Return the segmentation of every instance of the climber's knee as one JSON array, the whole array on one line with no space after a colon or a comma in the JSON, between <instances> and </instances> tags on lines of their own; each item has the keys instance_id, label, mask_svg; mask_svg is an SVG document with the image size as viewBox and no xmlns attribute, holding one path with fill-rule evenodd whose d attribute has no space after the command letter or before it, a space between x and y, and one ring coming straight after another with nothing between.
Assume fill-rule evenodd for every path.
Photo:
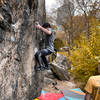
<instances>
[{"instance_id":1,"label":"climber's knee","mask_svg":"<svg viewBox=\"0 0 100 100\"><path fill-rule=\"evenodd\" d=\"M35 57L36 59L40 58L42 54L40 52L36 52Z\"/></svg>"},{"instance_id":2,"label":"climber's knee","mask_svg":"<svg viewBox=\"0 0 100 100\"><path fill-rule=\"evenodd\" d=\"M37 60L39 53L37 52L36 51L35 55L34 55Z\"/></svg>"}]
</instances>

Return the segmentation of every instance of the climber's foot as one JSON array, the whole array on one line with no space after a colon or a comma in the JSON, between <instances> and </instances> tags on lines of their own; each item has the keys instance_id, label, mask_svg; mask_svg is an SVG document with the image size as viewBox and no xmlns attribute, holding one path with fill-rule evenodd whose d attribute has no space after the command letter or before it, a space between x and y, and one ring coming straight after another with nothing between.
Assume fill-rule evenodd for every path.
<instances>
[{"instance_id":1,"label":"climber's foot","mask_svg":"<svg viewBox=\"0 0 100 100\"><path fill-rule=\"evenodd\" d=\"M43 71L44 69L44 67L42 66L36 66L35 69L37 71Z\"/></svg>"},{"instance_id":2,"label":"climber's foot","mask_svg":"<svg viewBox=\"0 0 100 100\"><path fill-rule=\"evenodd\" d=\"M45 65L44 70L50 70L51 68L49 65L47 66L46 67Z\"/></svg>"}]
</instances>

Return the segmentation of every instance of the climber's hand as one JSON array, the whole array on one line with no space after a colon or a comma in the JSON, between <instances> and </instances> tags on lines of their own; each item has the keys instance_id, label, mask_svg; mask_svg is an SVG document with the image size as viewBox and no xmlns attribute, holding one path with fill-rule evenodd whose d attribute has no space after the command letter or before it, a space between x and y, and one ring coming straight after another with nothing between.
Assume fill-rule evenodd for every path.
<instances>
[{"instance_id":1,"label":"climber's hand","mask_svg":"<svg viewBox=\"0 0 100 100\"><path fill-rule=\"evenodd\" d=\"M37 29L41 29L43 27L39 24L37 25L36 26Z\"/></svg>"}]
</instances>

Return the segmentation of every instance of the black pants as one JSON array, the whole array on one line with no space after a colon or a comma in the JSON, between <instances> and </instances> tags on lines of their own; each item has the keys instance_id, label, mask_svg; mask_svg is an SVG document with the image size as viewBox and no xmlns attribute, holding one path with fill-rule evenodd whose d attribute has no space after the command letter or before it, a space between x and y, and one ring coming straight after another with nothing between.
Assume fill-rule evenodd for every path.
<instances>
[{"instance_id":1,"label":"black pants","mask_svg":"<svg viewBox=\"0 0 100 100\"><path fill-rule=\"evenodd\" d=\"M43 62L47 68L48 66L48 62L46 58L46 56L51 54L52 52L50 50L46 49L43 49L41 50L37 52L36 51L35 58L37 62L38 62L40 66L43 66Z\"/></svg>"}]
</instances>

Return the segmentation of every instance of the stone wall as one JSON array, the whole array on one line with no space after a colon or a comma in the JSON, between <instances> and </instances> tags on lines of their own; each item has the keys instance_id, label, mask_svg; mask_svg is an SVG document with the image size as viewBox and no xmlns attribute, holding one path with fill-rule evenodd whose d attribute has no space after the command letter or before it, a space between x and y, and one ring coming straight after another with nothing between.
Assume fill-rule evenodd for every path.
<instances>
[{"instance_id":1,"label":"stone wall","mask_svg":"<svg viewBox=\"0 0 100 100\"><path fill-rule=\"evenodd\" d=\"M34 56L36 48L41 48L43 44L42 37L43 34L39 31L37 31L35 27L35 23L38 21L40 24L44 23L45 19L45 0L6 0L4 4L0 7L0 100L31 100L36 97L39 96L42 88L42 85L44 76L42 72L37 72L34 70L35 62Z\"/></svg>"}]
</instances>

